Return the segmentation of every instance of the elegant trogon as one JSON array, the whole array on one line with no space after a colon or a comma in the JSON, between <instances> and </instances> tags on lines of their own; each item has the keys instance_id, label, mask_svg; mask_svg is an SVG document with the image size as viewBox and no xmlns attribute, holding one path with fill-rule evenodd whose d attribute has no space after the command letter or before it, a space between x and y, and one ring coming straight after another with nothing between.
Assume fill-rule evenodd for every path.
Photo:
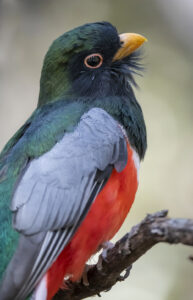
<instances>
[{"instance_id":1,"label":"elegant trogon","mask_svg":"<svg viewBox=\"0 0 193 300\"><path fill-rule=\"evenodd\" d=\"M132 87L135 83L133 75L140 70L138 49L146 39L140 35L132 33L118 34L116 28L106 21L84 25L67 32L55 40L45 56L41 75L38 107L31 116L6 145L0 156L0 300L24 300L31 296L35 300L51 300L62 285L65 276L74 281L81 279L86 261L105 243L112 238L119 229L127 215L134 200L138 184L138 172L140 161L144 156L146 149L146 129L141 108L135 97Z\"/></svg>"}]
</instances>

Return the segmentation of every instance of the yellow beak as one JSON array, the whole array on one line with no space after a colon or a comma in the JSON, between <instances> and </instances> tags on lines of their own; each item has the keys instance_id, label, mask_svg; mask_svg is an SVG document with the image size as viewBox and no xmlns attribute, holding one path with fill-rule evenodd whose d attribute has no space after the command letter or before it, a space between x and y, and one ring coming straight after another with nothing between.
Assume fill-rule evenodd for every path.
<instances>
[{"instance_id":1,"label":"yellow beak","mask_svg":"<svg viewBox=\"0 0 193 300\"><path fill-rule=\"evenodd\" d=\"M125 57L126 57L136 50L138 48L145 42L148 40L143 36L139 34L131 33L124 33L119 35L121 43L121 48L118 50L113 59L113 61L119 60L124 58Z\"/></svg>"}]
</instances>

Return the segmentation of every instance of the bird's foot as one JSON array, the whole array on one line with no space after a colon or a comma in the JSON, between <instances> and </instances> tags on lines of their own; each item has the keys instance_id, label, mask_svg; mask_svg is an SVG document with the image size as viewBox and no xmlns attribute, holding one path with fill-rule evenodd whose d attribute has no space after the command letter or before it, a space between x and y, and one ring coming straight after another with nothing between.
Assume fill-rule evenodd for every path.
<instances>
[{"instance_id":1,"label":"bird's foot","mask_svg":"<svg viewBox=\"0 0 193 300\"><path fill-rule=\"evenodd\" d=\"M93 266L94 265L90 265L86 264L84 268L84 270L82 274L82 276L78 282L80 283L80 282L85 286L89 286L88 276L88 272Z\"/></svg>"},{"instance_id":2,"label":"bird's foot","mask_svg":"<svg viewBox=\"0 0 193 300\"><path fill-rule=\"evenodd\" d=\"M103 243L102 246L103 250L101 255L104 260L106 261L107 259L107 254L108 250L113 248L114 246L114 244L112 242L108 241L107 241Z\"/></svg>"},{"instance_id":3,"label":"bird's foot","mask_svg":"<svg viewBox=\"0 0 193 300\"><path fill-rule=\"evenodd\" d=\"M102 269L102 264L103 260L107 262L108 262L107 258L107 254L108 250L113 248L114 246L115 245L111 242L107 241L108 242L104 242L101 246L103 249L103 250L100 256L99 257L97 265L97 268L100 272Z\"/></svg>"},{"instance_id":4,"label":"bird's foot","mask_svg":"<svg viewBox=\"0 0 193 300\"><path fill-rule=\"evenodd\" d=\"M73 283L72 278L73 280L73 275L71 274L66 274L64 278L64 280L60 288L60 289L64 290L69 289L73 289Z\"/></svg>"}]
</instances>

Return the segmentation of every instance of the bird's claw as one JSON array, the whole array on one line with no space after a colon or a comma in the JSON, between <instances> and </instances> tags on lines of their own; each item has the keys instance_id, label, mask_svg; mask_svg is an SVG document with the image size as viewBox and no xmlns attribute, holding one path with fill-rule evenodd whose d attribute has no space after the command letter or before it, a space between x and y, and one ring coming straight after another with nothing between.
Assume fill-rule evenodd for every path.
<instances>
[{"instance_id":1,"label":"bird's claw","mask_svg":"<svg viewBox=\"0 0 193 300\"><path fill-rule=\"evenodd\" d=\"M102 246L103 250L101 255L104 260L107 261L107 254L108 250L113 248L114 246L114 244L112 242L108 241L102 244Z\"/></svg>"},{"instance_id":2,"label":"bird's claw","mask_svg":"<svg viewBox=\"0 0 193 300\"><path fill-rule=\"evenodd\" d=\"M114 246L115 245L111 242L107 241L108 242L104 242L101 246L103 249L103 250L100 256L99 257L97 265L97 268L100 272L102 269L102 261L105 260L103 261L108 262L107 258L107 254L108 250L113 248Z\"/></svg>"},{"instance_id":3,"label":"bird's claw","mask_svg":"<svg viewBox=\"0 0 193 300\"><path fill-rule=\"evenodd\" d=\"M90 265L86 264L81 278L79 281L80 282L85 286L89 286L88 276L88 272L93 266L94 265Z\"/></svg>"},{"instance_id":4,"label":"bird's claw","mask_svg":"<svg viewBox=\"0 0 193 300\"><path fill-rule=\"evenodd\" d=\"M70 279L66 281L65 281L62 287L60 288L63 290L67 289L65 288L69 289L73 289L74 285L74 284Z\"/></svg>"}]
</instances>

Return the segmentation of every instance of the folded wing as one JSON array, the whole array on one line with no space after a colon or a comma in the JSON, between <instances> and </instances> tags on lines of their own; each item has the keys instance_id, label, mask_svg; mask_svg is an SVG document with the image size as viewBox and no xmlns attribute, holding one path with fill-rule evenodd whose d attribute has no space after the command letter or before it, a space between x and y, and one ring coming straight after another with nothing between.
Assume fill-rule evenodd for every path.
<instances>
[{"instance_id":1,"label":"folded wing","mask_svg":"<svg viewBox=\"0 0 193 300\"><path fill-rule=\"evenodd\" d=\"M51 150L40 157L31 161L28 165L17 186L14 193L11 206L13 213L13 227L22 234L23 243L20 239L20 251L17 251L10 264L7 270L11 270L11 264L15 269L18 259L24 255L29 256L29 260L25 259L19 285L15 289L19 291L14 295L16 300L21 300L26 298L40 279L58 256L69 241L73 236L76 230L85 217L90 207L97 195L103 187L111 174L113 167L119 172L123 170L126 165L127 159L127 150L125 138L122 130L118 123L108 114L103 110L98 108L94 108L83 115L77 127L73 133L67 133ZM21 244L32 239L35 244L37 236L39 247L31 247L27 253L22 253L24 246ZM6 281L13 281L11 277L15 275L8 271L5 277ZM29 272L27 264L32 264Z\"/></svg>"}]
</instances>

